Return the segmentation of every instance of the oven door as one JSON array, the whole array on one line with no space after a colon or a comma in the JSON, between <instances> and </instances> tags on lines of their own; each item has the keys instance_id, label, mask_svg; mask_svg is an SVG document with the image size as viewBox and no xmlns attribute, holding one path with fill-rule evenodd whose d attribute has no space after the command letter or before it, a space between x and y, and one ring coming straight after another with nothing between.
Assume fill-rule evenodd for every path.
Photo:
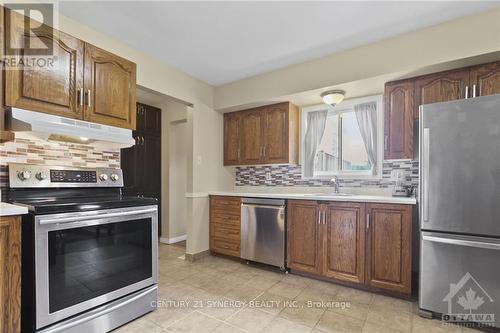
<instances>
[{"instance_id":1,"label":"oven door","mask_svg":"<svg viewBox=\"0 0 500 333\"><path fill-rule=\"evenodd\" d=\"M35 216L35 272L36 294L36 329L41 328L157 283L157 206L142 206L80 213L71 213Z\"/></svg>"}]
</instances>

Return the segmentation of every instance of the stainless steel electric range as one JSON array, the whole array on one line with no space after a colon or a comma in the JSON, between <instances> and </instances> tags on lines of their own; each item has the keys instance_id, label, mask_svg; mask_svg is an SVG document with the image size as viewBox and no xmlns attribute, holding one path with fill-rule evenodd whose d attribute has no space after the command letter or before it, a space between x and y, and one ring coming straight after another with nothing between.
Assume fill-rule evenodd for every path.
<instances>
[{"instance_id":1,"label":"stainless steel electric range","mask_svg":"<svg viewBox=\"0 0 500 333\"><path fill-rule=\"evenodd\" d=\"M29 207L29 214L22 219L22 332L107 332L146 313L154 310L157 298L157 200L153 198L122 196L120 191L123 186L122 173L120 169L63 167L20 164L9 164L9 189L3 193L7 202Z\"/></svg>"}]
</instances>

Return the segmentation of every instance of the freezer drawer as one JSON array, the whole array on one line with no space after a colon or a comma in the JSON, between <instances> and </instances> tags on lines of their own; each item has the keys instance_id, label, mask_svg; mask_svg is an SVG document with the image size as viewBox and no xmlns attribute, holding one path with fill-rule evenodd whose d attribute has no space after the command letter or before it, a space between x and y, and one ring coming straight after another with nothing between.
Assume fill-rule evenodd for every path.
<instances>
[{"instance_id":1,"label":"freezer drawer","mask_svg":"<svg viewBox=\"0 0 500 333\"><path fill-rule=\"evenodd\" d=\"M460 236L448 234L426 232L422 232L421 238L420 285L419 305L421 309L445 315L452 315L454 319L479 322L486 325L491 324L499 328L500 310L500 239L468 236Z\"/></svg>"},{"instance_id":2,"label":"freezer drawer","mask_svg":"<svg viewBox=\"0 0 500 333\"><path fill-rule=\"evenodd\" d=\"M285 200L243 198L241 206L241 258L284 268L285 264Z\"/></svg>"}]
</instances>

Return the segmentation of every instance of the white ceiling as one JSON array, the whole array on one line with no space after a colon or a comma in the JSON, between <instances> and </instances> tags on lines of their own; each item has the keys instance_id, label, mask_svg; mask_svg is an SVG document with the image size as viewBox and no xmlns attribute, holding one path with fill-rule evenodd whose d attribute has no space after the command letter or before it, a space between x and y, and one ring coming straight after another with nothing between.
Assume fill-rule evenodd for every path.
<instances>
[{"instance_id":1,"label":"white ceiling","mask_svg":"<svg viewBox=\"0 0 500 333\"><path fill-rule=\"evenodd\" d=\"M456 18L473 14L500 5L500 1L439 1L395 1L283 2L222 2L110 1L60 1L59 6L63 14L105 33L158 58L197 78L216 86L312 59Z\"/></svg>"}]
</instances>

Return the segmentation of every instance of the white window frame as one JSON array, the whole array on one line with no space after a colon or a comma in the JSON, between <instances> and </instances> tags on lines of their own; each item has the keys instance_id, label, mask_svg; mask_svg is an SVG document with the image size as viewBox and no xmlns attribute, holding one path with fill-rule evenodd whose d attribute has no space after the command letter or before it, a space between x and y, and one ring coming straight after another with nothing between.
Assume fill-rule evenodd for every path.
<instances>
[{"instance_id":1,"label":"white window frame","mask_svg":"<svg viewBox=\"0 0 500 333\"><path fill-rule=\"evenodd\" d=\"M377 118L377 163L375 172L370 171L350 171L326 172L310 177L304 176L304 169L302 169L302 179L328 179L336 176L340 178L351 179L382 179L382 168L384 152L384 120L383 99L383 95L373 95L371 96L351 99L344 101L336 106L321 104L306 107L302 107L301 118L300 159L302 165L304 165L305 158L304 143L305 135L307 127L307 117L308 113L323 110L327 110L339 114L343 112L347 112L354 111L354 106L361 103L376 102ZM340 146L339 151L342 149Z\"/></svg>"}]
</instances>

